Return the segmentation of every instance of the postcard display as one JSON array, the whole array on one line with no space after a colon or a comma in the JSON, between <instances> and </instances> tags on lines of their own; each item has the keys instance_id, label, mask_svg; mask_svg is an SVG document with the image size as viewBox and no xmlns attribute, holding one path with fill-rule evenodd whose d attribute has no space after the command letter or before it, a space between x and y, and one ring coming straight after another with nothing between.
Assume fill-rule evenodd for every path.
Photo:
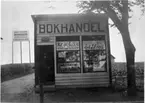
<instances>
[{"instance_id":1,"label":"postcard display","mask_svg":"<svg viewBox=\"0 0 145 103\"><path fill-rule=\"evenodd\" d=\"M52 45L54 46L55 74L55 85L88 85L92 86L92 84L102 85L106 85L108 86L110 82L110 67L109 63L110 59L109 56L110 50L109 41L108 20L107 16L105 15L90 15L66 14L68 15L63 14L59 14L57 15L36 15L32 16L33 19L35 23L36 46L43 45ZM38 55L37 51L35 51Z\"/></svg>"}]
</instances>

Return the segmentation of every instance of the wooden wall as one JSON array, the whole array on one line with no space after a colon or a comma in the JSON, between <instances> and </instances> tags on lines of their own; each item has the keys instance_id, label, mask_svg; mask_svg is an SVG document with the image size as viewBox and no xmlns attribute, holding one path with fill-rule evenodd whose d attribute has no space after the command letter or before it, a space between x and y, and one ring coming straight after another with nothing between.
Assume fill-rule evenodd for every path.
<instances>
[{"instance_id":1,"label":"wooden wall","mask_svg":"<svg viewBox=\"0 0 145 103\"><path fill-rule=\"evenodd\" d=\"M103 86L109 86L109 73L107 72L100 72L96 73L86 73L70 74L57 74L55 77L55 85L58 86L65 86L69 87L67 86L81 87L85 87L90 86L88 87L98 86L96 87Z\"/></svg>"}]
</instances>

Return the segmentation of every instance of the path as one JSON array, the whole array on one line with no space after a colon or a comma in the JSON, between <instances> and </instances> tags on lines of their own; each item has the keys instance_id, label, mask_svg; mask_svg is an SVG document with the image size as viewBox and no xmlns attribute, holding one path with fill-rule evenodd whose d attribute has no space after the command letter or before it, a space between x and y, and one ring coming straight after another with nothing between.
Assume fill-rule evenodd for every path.
<instances>
[{"instance_id":1,"label":"path","mask_svg":"<svg viewBox=\"0 0 145 103\"><path fill-rule=\"evenodd\" d=\"M28 99L28 97L31 93L33 89L34 85L34 74L31 74L20 78L15 79L3 82L2 84L1 82L1 98L2 102L19 102L24 100L25 103L27 101L24 99Z\"/></svg>"},{"instance_id":2,"label":"path","mask_svg":"<svg viewBox=\"0 0 145 103\"><path fill-rule=\"evenodd\" d=\"M120 96L120 93L111 93L110 90L100 90L94 89L96 90L88 89L67 89L63 90L57 90L56 92L46 93L45 92L44 99L44 103L53 102L97 102L106 101L104 102L110 101L108 102L115 101L128 101L128 99L129 98ZM32 74L19 78L4 82L1 85L1 98L2 102L13 102L18 103L22 102L31 103L40 103L39 100L39 94L36 94L34 91L34 74ZM137 98L133 98L132 100L136 100L138 101L143 100L143 93L139 93L139 95ZM140 103L144 103L142 102L137 102ZM117 102L112 102L115 103Z\"/></svg>"}]
</instances>

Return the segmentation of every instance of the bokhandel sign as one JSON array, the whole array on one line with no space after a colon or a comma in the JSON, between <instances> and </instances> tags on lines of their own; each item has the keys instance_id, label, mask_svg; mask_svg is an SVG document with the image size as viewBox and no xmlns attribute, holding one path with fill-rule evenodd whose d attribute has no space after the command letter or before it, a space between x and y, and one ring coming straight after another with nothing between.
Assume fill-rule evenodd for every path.
<instances>
[{"instance_id":1,"label":"bokhandel sign","mask_svg":"<svg viewBox=\"0 0 145 103\"><path fill-rule=\"evenodd\" d=\"M20 41L29 40L28 33L28 31L13 31L13 40L16 41Z\"/></svg>"},{"instance_id":2,"label":"bokhandel sign","mask_svg":"<svg viewBox=\"0 0 145 103\"><path fill-rule=\"evenodd\" d=\"M101 24L104 24L96 21L93 22L86 22L80 23L82 22L68 23L59 23L61 24L57 23L49 23L45 22L47 23L42 23L38 24L37 29L38 27L37 31L38 29L37 33L40 34L51 34L55 33L55 34L59 33L63 34L64 33L69 33L67 34L71 33L75 33L86 32L105 32L105 26Z\"/></svg>"}]
</instances>

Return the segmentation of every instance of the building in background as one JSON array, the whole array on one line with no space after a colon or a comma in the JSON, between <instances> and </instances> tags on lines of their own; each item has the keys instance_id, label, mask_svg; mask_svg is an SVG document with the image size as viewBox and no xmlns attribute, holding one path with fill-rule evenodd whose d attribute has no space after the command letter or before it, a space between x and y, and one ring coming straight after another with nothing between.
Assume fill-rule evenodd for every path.
<instances>
[{"instance_id":1,"label":"building in background","mask_svg":"<svg viewBox=\"0 0 145 103\"><path fill-rule=\"evenodd\" d=\"M115 58L111 53L111 63L114 63L115 62Z\"/></svg>"}]
</instances>

